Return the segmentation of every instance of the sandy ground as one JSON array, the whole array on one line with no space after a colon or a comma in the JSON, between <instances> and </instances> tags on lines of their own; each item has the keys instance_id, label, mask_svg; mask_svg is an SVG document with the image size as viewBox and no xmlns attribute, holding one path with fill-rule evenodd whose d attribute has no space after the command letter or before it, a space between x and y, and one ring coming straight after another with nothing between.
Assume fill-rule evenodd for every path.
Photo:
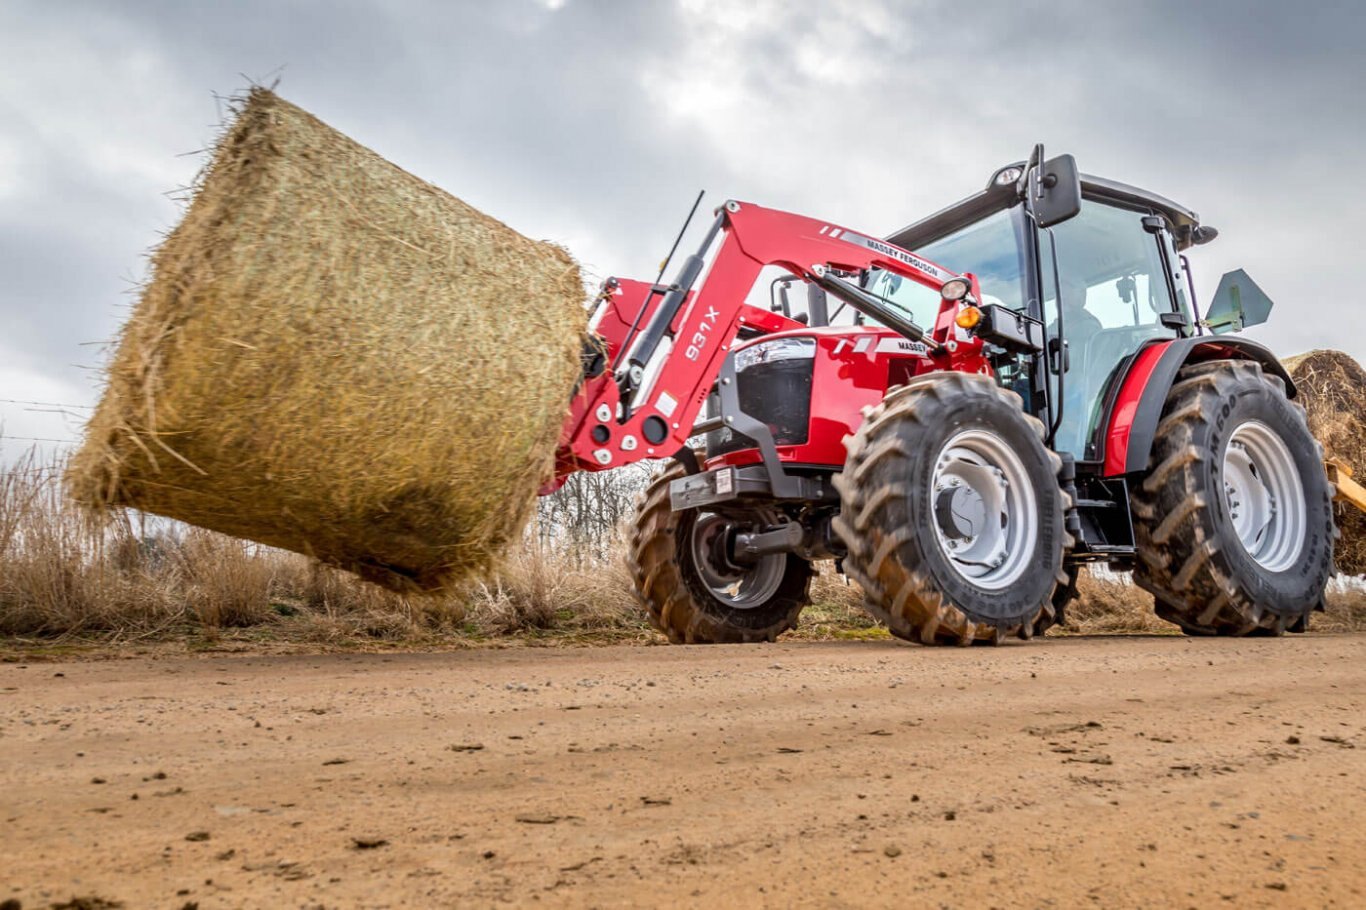
<instances>
[{"instance_id":1,"label":"sandy ground","mask_svg":"<svg viewBox=\"0 0 1366 910\"><path fill-rule=\"evenodd\" d=\"M525 905L1091 907L1366 906L1366 635L1233 641L1153 637L1062 639L956 651L871 642L687 648L627 647L422 654L188 658L0 664L0 899L43 908L85 896L135 907L359 907Z\"/></svg>"}]
</instances>

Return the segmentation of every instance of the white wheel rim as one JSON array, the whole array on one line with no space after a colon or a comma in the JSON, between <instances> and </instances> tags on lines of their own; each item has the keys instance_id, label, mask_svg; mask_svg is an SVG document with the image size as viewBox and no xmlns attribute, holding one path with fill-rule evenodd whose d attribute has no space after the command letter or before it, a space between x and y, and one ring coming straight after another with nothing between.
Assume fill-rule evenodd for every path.
<instances>
[{"instance_id":1,"label":"white wheel rim","mask_svg":"<svg viewBox=\"0 0 1366 910\"><path fill-rule=\"evenodd\" d=\"M1252 419L1238 426L1230 438L1222 459L1223 489L1226 508L1238 539L1249 556L1267 571L1281 573L1295 564L1303 548L1307 519L1305 492L1297 467L1285 442L1266 424Z\"/></svg>"},{"instance_id":2,"label":"white wheel rim","mask_svg":"<svg viewBox=\"0 0 1366 910\"><path fill-rule=\"evenodd\" d=\"M1019 456L1005 441L991 431L977 429L960 432L945 443L936 459L929 506L932 523L941 551L955 571L979 588L994 591L1008 587L1022 576L1032 560L1039 524L1035 492Z\"/></svg>"}]
</instances>

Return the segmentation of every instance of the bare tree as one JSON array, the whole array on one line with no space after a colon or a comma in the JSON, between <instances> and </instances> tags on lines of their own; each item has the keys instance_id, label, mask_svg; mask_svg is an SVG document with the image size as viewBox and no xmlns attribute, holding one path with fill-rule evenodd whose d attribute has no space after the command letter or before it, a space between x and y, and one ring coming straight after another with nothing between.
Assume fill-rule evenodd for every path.
<instances>
[{"instance_id":1,"label":"bare tree","mask_svg":"<svg viewBox=\"0 0 1366 910\"><path fill-rule=\"evenodd\" d=\"M621 527L633 512L635 495L644 488L654 468L654 463L640 463L602 472L579 472L570 476L562 488L552 495L541 498L538 505L539 533L543 542L563 545L581 559L603 559L616 541Z\"/></svg>"}]
</instances>

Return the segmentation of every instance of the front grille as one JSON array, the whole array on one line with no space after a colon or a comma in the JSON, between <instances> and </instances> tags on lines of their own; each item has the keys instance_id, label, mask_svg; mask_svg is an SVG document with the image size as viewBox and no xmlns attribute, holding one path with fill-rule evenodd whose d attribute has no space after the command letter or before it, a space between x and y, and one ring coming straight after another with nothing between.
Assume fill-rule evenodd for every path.
<instances>
[{"instance_id":1,"label":"front grille","mask_svg":"<svg viewBox=\"0 0 1366 910\"><path fill-rule=\"evenodd\" d=\"M769 426L777 445L799 445L807 442L809 430L813 359L803 358L756 363L737 374L737 391L741 410ZM706 455L712 457L756 446L753 441L732 431L728 426L706 435ZM710 415L720 413L717 393L713 392L705 412Z\"/></svg>"}]
</instances>

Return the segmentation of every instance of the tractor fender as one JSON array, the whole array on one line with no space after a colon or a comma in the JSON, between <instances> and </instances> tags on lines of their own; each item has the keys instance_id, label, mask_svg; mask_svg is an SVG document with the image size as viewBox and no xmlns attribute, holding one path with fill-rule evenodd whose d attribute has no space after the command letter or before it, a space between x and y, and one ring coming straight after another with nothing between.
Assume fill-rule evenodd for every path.
<instances>
[{"instance_id":1,"label":"tractor fender","mask_svg":"<svg viewBox=\"0 0 1366 910\"><path fill-rule=\"evenodd\" d=\"M1102 475L1112 477L1146 470L1159 421L1170 390L1180 369L1186 364L1221 359L1255 360L1267 372L1284 380L1287 397L1294 398L1297 394L1294 384L1285 368L1267 347L1248 338L1196 336L1187 338L1151 343L1139 350L1129 361L1117 394L1109 410Z\"/></svg>"}]
</instances>

